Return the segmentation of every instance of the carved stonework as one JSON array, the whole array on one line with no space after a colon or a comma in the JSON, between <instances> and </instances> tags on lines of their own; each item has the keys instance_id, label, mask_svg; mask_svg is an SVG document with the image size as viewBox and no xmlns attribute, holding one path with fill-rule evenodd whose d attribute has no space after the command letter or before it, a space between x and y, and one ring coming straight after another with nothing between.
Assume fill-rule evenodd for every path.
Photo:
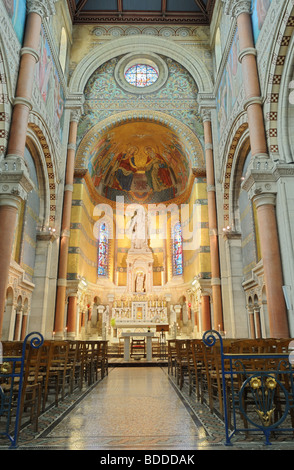
<instances>
[{"instance_id":1,"label":"carved stonework","mask_svg":"<svg viewBox=\"0 0 294 470\"><path fill-rule=\"evenodd\" d=\"M27 9L28 13L36 13L43 18L48 17L55 14L55 8L54 4L57 0L46 0L46 2L38 0L27 0Z\"/></svg>"},{"instance_id":2,"label":"carved stonework","mask_svg":"<svg viewBox=\"0 0 294 470\"><path fill-rule=\"evenodd\" d=\"M240 14L245 13L250 13L251 11L251 0L222 0L224 4L224 10L225 14L229 15L229 16L237 18Z\"/></svg>"},{"instance_id":3,"label":"carved stonework","mask_svg":"<svg viewBox=\"0 0 294 470\"><path fill-rule=\"evenodd\" d=\"M0 196L7 196L8 200L10 196L13 200L15 197L24 200L26 200L28 193L33 190L33 185L30 179L28 170L23 159L16 155L9 155L0 161Z\"/></svg>"}]
</instances>

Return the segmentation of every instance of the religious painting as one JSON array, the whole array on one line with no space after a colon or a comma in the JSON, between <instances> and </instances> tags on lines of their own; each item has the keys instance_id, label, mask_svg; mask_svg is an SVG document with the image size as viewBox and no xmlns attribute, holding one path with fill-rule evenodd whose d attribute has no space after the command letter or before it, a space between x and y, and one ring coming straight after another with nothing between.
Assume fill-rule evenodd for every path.
<instances>
[{"instance_id":1,"label":"religious painting","mask_svg":"<svg viewBox=\"0 0 294 470\"><path fill-rule=\"evenodd\" d=\"M225 130L228 119L231 114L239 94L242 81L242 69L238 59L239 53L239 44L238 31L237 31L234 38L230 51L225 69L222 76L217 96L217 108L218 118L219 136L221 136Z\"/></svg>"},{"instance_id":2,"label":"religious painting","mask_svg":"<svg viewBox=\"0 0 294 470\"><path fill-rule=\"evenodd\" d=\"M35 77L38 84L41 95L46 106L49 115L53 120L54 127L59 136L60 140L62 139L63 122L64 112L64 103L65 101L63 89L56 69L51 51L43 29L42 27L41 32L39 51L40 59L35 70Z\"/></svg>"},{"instance_id":3,"label":"religious painting","mask_svg":"<svg viewBox=\"0 0 294 470\"><path fill-rule=\"evenodd\" d=\"M266 17L271 4L272 0L252 0L252 17L251 15L252 21L254 40L256 44L257 41L260 33Z\"/></svg>"},{"instance_id":4,"label":"religious painting","mask_svg":"<svg viewBox=\"0 0 294 470\"><path fill-rule=\"evenodd\" d=\"M107 133L93 145L89 152L89 170L93 184L98 193L115 202L117 196L124 196L126 202L153 203L166 201L174 198L182 193L186 189L190 171L188 160L183 147L181 143L174 133L164 126L153 123L134 122L118 126Z\"/></svg>"},{"instance_id":5,"label":"religious painting","mask_svg":"<svg viewBox=\"0 0 294 470\"><path fill-rule=\"evenodd\" d=\"M25 24L26 16L26 0L3 0L4 7L5 7L8 14L12 22L13 27L15 31L19 41L22 45L23 40Z\"/></svg>"}]
</instances>

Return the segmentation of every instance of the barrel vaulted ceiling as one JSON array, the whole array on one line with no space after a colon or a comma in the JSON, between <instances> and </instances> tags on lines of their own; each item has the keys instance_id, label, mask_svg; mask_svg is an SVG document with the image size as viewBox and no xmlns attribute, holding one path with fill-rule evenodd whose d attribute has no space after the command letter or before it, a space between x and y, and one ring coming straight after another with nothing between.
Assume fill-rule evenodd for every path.
<instances>
[{"instance_id":1,"label":"barrel vaulted ceiling","mask_svg":"<svg viewBox=\"0 0 294 470\"><path fill-rule=\"evenodd\" d=\"M77 24L94 23L100 22L107 23L150 22L161 23L181 23L190 24L209 25L213 11L215 0L67 0L72 17L73 23Z\"/></svg>"}]
</instances>

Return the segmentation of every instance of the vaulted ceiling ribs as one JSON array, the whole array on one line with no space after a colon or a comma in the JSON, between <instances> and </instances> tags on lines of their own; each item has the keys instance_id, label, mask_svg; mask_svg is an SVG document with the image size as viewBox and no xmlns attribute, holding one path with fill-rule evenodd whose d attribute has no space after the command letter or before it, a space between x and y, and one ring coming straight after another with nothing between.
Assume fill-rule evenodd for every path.
<instances>
[{"instance_id":1,"label":"vaulted ceiling ribs","mask_svg":"<svg viewBox=\"0 0 294 470\"><path fill-rule=\"evenodd\" d=\"M143 23L148 22L174 24L190 24L209 25L215 4L215 0L152 0L151 4L149 0L67 0L71 14L73 22L82 24L89 23L132 23Z\"/></svg>"}]
</instances>

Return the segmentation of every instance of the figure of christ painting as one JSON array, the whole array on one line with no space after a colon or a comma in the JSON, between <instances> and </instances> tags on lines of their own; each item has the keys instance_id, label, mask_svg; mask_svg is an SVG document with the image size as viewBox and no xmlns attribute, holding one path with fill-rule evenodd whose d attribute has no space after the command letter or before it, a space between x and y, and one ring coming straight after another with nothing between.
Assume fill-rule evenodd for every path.
<instances>
[{"instance_id":1,"label":"figure of christ painting","mask_svg":"<svg viewBox=\"0 0 294 470\"><path fill-rule=\"evenodd\" d=\"M157 125L143 125L139 122L121 126L113 129L95 141L89 150L88 167L94 187L98 193L110 199L115 201L117 196L125 196L127 202L142 202L147 203L160 202L171 199L177 195L186 188L189 176L189 164L180 143L175 144L175 135L164 127Z\"/></svg>"}]
</instances>

